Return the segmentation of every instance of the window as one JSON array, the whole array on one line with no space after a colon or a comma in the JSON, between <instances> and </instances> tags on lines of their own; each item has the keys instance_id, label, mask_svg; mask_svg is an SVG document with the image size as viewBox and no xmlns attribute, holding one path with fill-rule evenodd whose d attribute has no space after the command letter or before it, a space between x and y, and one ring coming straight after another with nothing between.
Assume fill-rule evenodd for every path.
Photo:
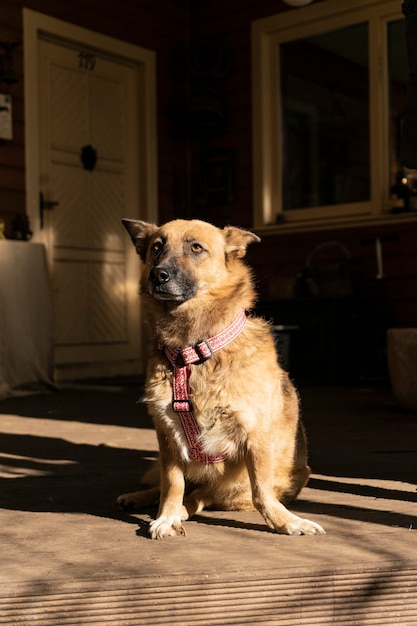
<instances>
[{"instance_id":1,"label":"window","mask_svg":"<svg viewBox=\"0 0 417 626\"><path fill-rule=\"evenodd\" d=\"M253 62L254 151L254 186L255 226L286 230L324 227L328 225L350 224L413 218L414 185L417 199L417 182L413 173L402 168L398 156L401 122L405 106L408 71L405 37L405 21L398 0L350 0L342 3L338 0L329 0L253 22L252 34Z\"/></svg>"}]
</instances>

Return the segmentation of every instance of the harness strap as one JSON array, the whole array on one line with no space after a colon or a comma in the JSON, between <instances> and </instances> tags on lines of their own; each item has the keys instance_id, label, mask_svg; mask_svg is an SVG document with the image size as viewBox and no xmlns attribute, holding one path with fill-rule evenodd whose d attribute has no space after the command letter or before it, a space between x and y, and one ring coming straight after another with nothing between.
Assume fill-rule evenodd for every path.
<instances>
[{"instance_id":1,"label":"harness strap","mask_svg":"<svg viewBox=\"0 0 417 626\"><path fill-rule=\"evenodd\" d=\"M187 439L190 454L193 459L206 464L220 462L226 458L222 455L209 455L204 452L199 438L200 430L193 413L193 408L189 396L189 384L190 370L189 365L203 363L212 357L214 353L231 343L245 328L247 320L245 311L241 311L232 324L223 331L207 340L203 340L194 345L181 350L165 346L160 346L173 366L173 397L172 408L179 415L183 429Z\"/></svg>"}]
</instances>

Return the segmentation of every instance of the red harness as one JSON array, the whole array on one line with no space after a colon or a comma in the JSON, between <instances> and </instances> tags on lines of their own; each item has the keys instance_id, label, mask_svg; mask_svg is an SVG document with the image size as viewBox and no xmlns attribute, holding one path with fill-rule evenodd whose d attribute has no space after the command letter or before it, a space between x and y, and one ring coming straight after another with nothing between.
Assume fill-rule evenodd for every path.
<instances>
[{"instance_id":1,"label":"red harness","mask_svg":"<svg viewBox=\"0 0 417 626\"><path fill-rule=\"evenodd\" d=\"M191 402L189 398L189 383L190 371L189 364L199 365L203 363L212 357L214 353L231 343L245 328L247 319L245 311L242 311L232 323L232 324L223 331L207 340L203 340L192 346L179 350L166 346L161 347L173 367L173 397L172 408L179 415L188 443L190 455L195 460L207 464L219 462L226 458L222 455L210 456L203 451L200 439L200 430L194 416Z\"/></svg>"}]
</instances>

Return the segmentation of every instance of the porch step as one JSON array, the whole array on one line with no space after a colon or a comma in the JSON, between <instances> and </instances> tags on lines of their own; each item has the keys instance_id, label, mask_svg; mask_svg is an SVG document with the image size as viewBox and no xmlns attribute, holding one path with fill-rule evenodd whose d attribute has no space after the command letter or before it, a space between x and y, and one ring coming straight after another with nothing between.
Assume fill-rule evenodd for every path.
<instances>
[{"instance_id":1,"label":"porch step","mask_svg":"<svg viewBox=\"0 0 417 626\"><path fill-rule=\"evenodd\" d=\"M187 577L177 575L145 577L115 580L95 580L71 582L49 581L21 583L9 586L7 596L0 591L0 624L26 626L86 626L90 625L133 626L147 625L216 626L259 624L274 626L381 625L404 626L417 624L417 569L388 564L384 567L340 571L300 570L284 575L278 566L276 571L208 573Z\"/></svg>"}]
</instances>

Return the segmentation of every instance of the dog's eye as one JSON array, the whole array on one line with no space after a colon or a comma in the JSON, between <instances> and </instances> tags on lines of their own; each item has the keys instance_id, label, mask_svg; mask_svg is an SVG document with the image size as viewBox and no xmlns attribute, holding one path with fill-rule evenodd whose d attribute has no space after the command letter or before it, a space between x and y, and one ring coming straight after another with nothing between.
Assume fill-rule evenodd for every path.
<instances>
[{"instance_id":1,"label":"dog's eye","mask_svg":"<svg viewBox=\"0 0 417 626\"><path fill-rule=\"evenodd\" d=\"M163 246L162 242L161 241L157 241L153 243L151 247L151 251L156 255L162 250Z\"/></svg>"},{"instance_id":2,"label":"dog's eye","mask_svg":"<svg viewBox=\"0 0 417 626\"><path fill-rule=\"evenodd\" d=\"M198 243L195 242L191 244L191 251L196 254L198 254L202 252L203 251L203 247Z\"/></svg>"}]
</instances>

